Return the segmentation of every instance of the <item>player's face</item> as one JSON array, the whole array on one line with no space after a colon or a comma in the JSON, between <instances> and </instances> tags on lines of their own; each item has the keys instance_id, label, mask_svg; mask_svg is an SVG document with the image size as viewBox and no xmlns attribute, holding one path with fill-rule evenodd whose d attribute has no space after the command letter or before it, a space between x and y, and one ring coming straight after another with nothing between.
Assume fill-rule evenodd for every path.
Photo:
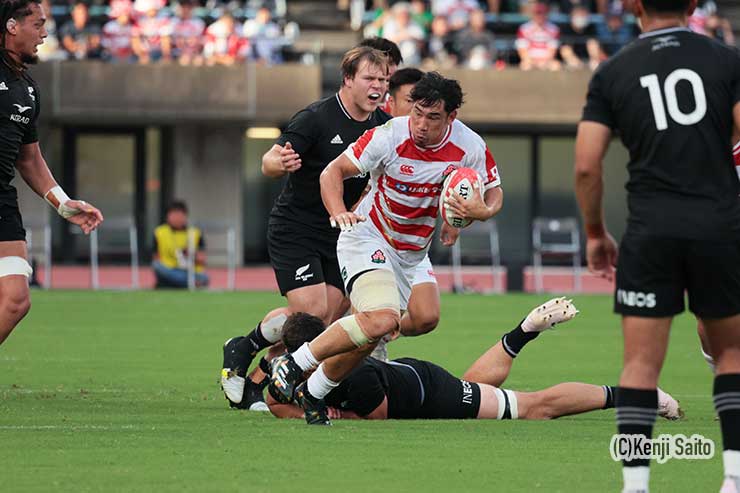
<instances>
[{"instance_id":1,"label":"player's face","mask_svg":"<svg viewBox=\"0 0 740 493\"><path fill-rule=\"evenodd\" d=\"M414 103L410 96L412 90L415 84L406 84L399 87L394 96L390 96L389 103L392 117L407 116L411 113Z\"/></svg>"},{"instance_id":2,"label":"player's face","mask_svg":"<svg viewBox=\"0 0 740 493\"><path fill-rule=\"evenodd\" d=\"M33 3L29 7L32 13L16 23L6 36L6 42L10 41L12 50L19 54L23 63L30 64L37 63L38 59L37 54L37 47L43 43L47 33L45 26L46 17L40 5Z\"/></svg>"},{"instance_id":3,"label":"player's face","mask_svg":"<svg viewBox=\"0 0 740 493\"><path fill-rule=\"evenodd\" d=\"M364 112L370 113L376 110L383 102L383 97L387 90L388 71L385 65L380 66L372 64L365 60L361 63L353 79L345 79L345 85L349 90L351 100L356 107Z\"/></svg>"},{"instance_id":4,"label":"player's face","mask_svg":"<svg viewBox=\"0 0 740 493\"><path fill-rule=\"evenodd\" d=\"M410 124L412 137L416 145L420 147L428 147L438 144L442 139L448 127L456 117L457 112L456 110L448 114L444 108L444 102L440 100L432 106L423 106L417 103L414 104L410 114Z\"/></svg>"}]
</instances>

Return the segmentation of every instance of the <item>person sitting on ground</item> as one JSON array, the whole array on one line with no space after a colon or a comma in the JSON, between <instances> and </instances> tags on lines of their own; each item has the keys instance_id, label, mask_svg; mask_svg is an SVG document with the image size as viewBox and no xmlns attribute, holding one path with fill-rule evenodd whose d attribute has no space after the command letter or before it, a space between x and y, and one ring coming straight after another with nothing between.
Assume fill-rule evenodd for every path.
<instances>
[{"instance_id":1,"label":"person sitting on ground","mask_svg":"<svg viewBox=\"0 0 740 493\"><path fill-rule=\"evenodd\" d=\"M188 212L186 204L182 201L173 201L166 210L166 222L155 229L154 234L154 248L152 265L157 282L156 287L171 288L185 288L189 287L188 278L190 269L194 269L194 278L195 286L203 287L208 285L209 279L205 272L206 256L204 235L198 227L188 226Z\"/></svg>"}]
</instances>

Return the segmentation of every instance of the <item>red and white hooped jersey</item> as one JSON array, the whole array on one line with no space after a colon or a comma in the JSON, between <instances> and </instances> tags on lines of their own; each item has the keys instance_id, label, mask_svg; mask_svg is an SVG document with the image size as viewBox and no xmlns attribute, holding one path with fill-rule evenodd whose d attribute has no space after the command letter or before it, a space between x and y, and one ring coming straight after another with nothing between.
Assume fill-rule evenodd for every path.
<instances>
[{"instance_id":1,"label":"red and white hooped jersey","mask_svg":"<svg viewBox=\"0 0 740 493\"><path fill-rule=\"evenodd\" d=\"M734 145L733 150L733 156L734 162L738 176L739 180L740 178L740 142L739 142Z\"/></svg>"},{"instance_id":2,"label":"red and white hooped jersey","mask_svg":"<svg viewBox=\"0 0 740 493\"><path fill-rule=\"evenodd\" d=\"M553 49L557 49L559 45L560 29L554 24L547 21L543 27L532 21L530 21L519 27L515 44L517 49L526 49L533 60L545 60L549 58Z\"/></svg>"},{"instance_id":3,"label":"red and white hooped jersey","mask_svg":"<svg viewBox=\"0 0 740 493\"><path fill-rule=\"evenodd\" d=\"M427 248L432 238L435 227L443 180L454 168L469 167L477 171L486 190L500 185L500 179L495 161L482 138L457 119L452 122L441 142L434 147L422 148L416 146L411 138L409 117L397 117L385 124L367 131L343 153L358 167L362 173L370 173L371 190L358 207L357 213L366 216L375 228L382 234L389 244L398 250L421 251Z\"/></svg>"}]
</instances>

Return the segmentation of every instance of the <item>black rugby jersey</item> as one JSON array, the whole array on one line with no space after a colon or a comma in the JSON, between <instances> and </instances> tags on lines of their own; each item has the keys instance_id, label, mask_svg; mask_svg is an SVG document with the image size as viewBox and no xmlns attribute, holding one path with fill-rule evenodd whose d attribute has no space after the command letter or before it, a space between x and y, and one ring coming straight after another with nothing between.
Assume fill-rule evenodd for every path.
<instances>
[{"instance_id":1,"label":"black rugby jersey","mask_svg":"<svg viewBox=\"0 0 740 493\"><path fill-rule=\"evenodd\" d=\"M424 399L424 387L422 383L424 376L412 366L417 360L410 358L403 358L385 363L368 357L356 368L334 389L325 397L325 401L328 406L340 409L352 411L361 416L366 416L378 407L387 395L388 401L388 419L416 419L424 417L423 409Z\"/></svg>"},{"instance_id":2,"label":"black rugby jersey","mask_svg":"<svg viewBox=\"0 0 740 493\"><path fill-rule=\"evenodd\" d=\"M740 234L740 187L733 164L731 136L733 124L732 107L740 101L740 59L736 50L684 28L678 27L645 33L603 64L592 77L582 119L599 122L617 131L629 153L629 178L627 183L629 215L627 231L679 238L710 239L737 238Z\"/></svg>"},{"instance_id":3,"label":"black rugby jersey","mask_svg":"<svg viewBox=\"0 0 740 493\"><path fill-rule=\"evenodd\" d=\"M366 131L388 121L392 117L377 108L366 121L355 121L343 106L338 94L313 103L295 115L276 142L283 147L288 141L300 156L302 163L301 167L297 172L289 173L282 191L275 203L270 215L270 223L291 222L337 236L340 230L330 228L329 216L323 204L320 193L319 176L323 169ZM356 203L367 185L368 176L346 179L344 185L344 202L348 209Z\"/></svg>"},{"instance_id":4,"label":"black rugby jersey","mask_svg":"<svg viewBox=\"0 0 740 493\"><path fill-rule=\"evenodd\" d=\"M15 175L15 165L22 145L31 144L38 141L36 124L40 110L40 96L38 88L34 81L25 72L19 75L0 60L0 204L7 205L17 205L17 193L11 182Z\"/></svg>"}]
</instances>

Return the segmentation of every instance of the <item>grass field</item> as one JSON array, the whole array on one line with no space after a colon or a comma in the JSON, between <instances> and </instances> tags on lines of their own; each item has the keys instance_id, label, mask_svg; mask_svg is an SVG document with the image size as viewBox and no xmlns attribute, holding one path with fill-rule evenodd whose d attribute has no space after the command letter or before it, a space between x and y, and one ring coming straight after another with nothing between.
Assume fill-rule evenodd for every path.
<instances>
[{"instance_id":1,"label":"grass field","mask_svg":"<svg viewBox=\"0 0 740 493\"><path fill-rule=\"evenodd\" d=\"M281 298L269 293L77 292L33 292L33 310L0 350L0 491L357 491L616 492L621 488L621 471L608 455L608 442L615 429L613 409L547 422L504 421L389 421L381 422L335 421L333 428L307 427L302 420L280 421L262 413L229 410L217 385L223 340L251 329L268 309L281 304ZM618 318L611 314L608 296L578 296L574 299L581 312L576 320L538 338L522 352L505 387L533 391L565 380L615 385L621 364L621 338ZM657 433L701 434L716 441L719 453L711 460L675 461L653 466L651 486L654 492L718 491L722 476L720 434L711 404L712 379L698 349L693 320L685 315L676 322L661 385L681 401L687 418L679 422L658 421ZM442 321L436 332L420 338L399 340L388 347L391 357L412 356L431 360L458 374L544 297L519 295L489 296L443 296Z\"/></svg>"}]
</instances>

